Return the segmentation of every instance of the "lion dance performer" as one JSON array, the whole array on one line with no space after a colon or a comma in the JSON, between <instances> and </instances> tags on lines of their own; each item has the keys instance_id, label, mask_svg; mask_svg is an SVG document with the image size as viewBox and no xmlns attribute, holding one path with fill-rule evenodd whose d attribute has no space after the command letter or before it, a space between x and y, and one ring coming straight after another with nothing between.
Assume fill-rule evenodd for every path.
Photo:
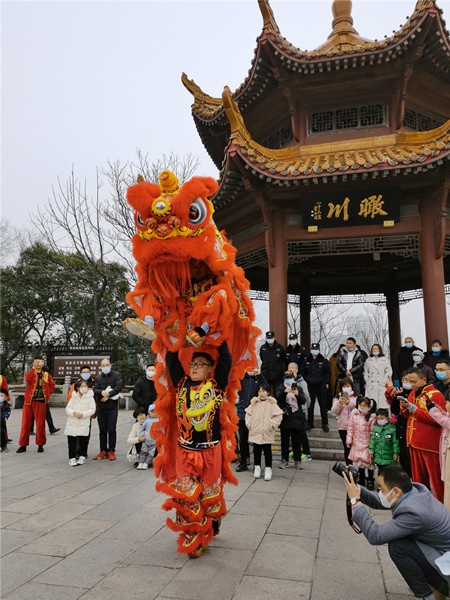
<instances>
[{"instance_id":1,"label":"lion dance performer","mask_svg":"<svg viewBox=\"0 0 450 600\"><path fill-rule=\"evenodd\" d=\"M159 177L159 185L138 179L138 183L128 189L127 200L135 212L135 221L138 231L132 238L133 254L136 260L137 283L126 299L139 318L127 319L124 326L132 333L152 341L152 349L157 355L155 383L158 394L155 410L159 418L152 430L159 451L154 463L158 480L156 488L171 497L162 505L165 510L176 509L175 520L168 519L167 524L172 530L180 532L177 550L194 558L200 556L208 546L213 536L218 534L222 518L227 512L222 488L226 482L238 483L229 466L235 455L237 419L234 408L234 401L245 371L255 363L255 343L259 330L253 325L254 311L247 293L249 286L242 269L235 265L236 250L217 228L212 217L215 208L209 198L219 188L214 178L194 177L181 186L173 172L163 171Z\"/></svg>"}]
</instances>

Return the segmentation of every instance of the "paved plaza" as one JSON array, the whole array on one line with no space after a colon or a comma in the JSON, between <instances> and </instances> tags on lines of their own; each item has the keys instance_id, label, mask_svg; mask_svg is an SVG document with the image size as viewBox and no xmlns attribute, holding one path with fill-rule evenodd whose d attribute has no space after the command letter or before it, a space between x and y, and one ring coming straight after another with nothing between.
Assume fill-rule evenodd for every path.
<instances>
[{"instance_id":1,"label":"paved plaza","mask_svg":"<svg viewBox=\"0 0 450 600\"><path fill-rule=\"evenodd\" d=\"M225 486L229 513L224 520L221 531L202 558L194 560L176 553L176 535L165 527L166 513L160 509L164 497L156 492L153 470L137 471L126 460L126 439L133 423L132 412L119 411L117 461L88 461L84 466L68 467L67 441L63 433L66 417L63 408L53 408L52 413L59 433L49 436L44 454L37 454L34 437L26 453L16 454L22 410L13 410L8 426L13 443L9 445L10 452L1 454L2 507L1 526L1 599L6 600L122 600L127 597L142 600L332 600L407 600L413 597L389 559L386 547L373 547L347 525L344 507L344 488L342 480L331 471L331 462L314 460L304 464L302 471L280 470L275 462L273 481L254 480L251 471L238 473L239 486ZM98 426L94 420L89 452L91 457L98 451ZM376 518L379 523L388 516L378 512Z\"/></svg>"}]
</instances>

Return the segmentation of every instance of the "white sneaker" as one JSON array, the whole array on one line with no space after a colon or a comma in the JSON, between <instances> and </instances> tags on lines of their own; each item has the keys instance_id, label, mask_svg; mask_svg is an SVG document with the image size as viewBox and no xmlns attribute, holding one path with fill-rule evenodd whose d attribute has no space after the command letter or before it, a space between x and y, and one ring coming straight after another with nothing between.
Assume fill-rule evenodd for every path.
<instances>
[{"instance_id":1,"label":"white sneaker","mask_svg":"<svg viewBox=\"0 0 450 600\"><path fill-rule=\"evenodd\" d=\"M266 481L270 481L272 478L272 468L268 467L265 468L264 476L264 480Z\"/></svg>"},{"instance_id":2,"label":"white sneaker","mask_svg":"<svg viewBox=\"0 0 450 600\"><path fill-rule=\"evenodd\" d=\"M75 458L71 458L73 459L70 459L68 464L71 466L77 466L78 462L77 464L77 459Z\"/></svg>"},{"instance_id":3,"label":"white sneaker","mask_svg":"<svg viewBox=\"0 0 450 600\"><path fill-rule=\"evenodd\" d=\"M82 456L80 456L77 461L78 466L79 465L82 465L86 463L86 457Z\"/></svg>"},{"instance_id":4,"label":"white sneaker","mask_svg":"<svg viewBox=\"0 0 450 600\"><path fill-rule=\"evenodd\" d=\"M145 463L139 463L137 467L138 470L142 470L145 469Z\"/></svg>"},{"instance_id":5,"label":"white sneaker","mask_svg":"<svg viewBox=\"0 0 450 600\"><path fill-rule=\"evenodd\" d=\"M254 472L253 474L255 479L259 479L261 475L261 467L259 466L254 466Z\"/></svg>"},{"instance_id":6,"label":"white sneaker","mask_svg":"<svg viewBox=\"0 0 450 600\"><path fill-rule=\"evenodd\" d=\"M149 465L146 463L142 463L141 469L145 470L149 468Z\"/></svg>"}]
</instances>

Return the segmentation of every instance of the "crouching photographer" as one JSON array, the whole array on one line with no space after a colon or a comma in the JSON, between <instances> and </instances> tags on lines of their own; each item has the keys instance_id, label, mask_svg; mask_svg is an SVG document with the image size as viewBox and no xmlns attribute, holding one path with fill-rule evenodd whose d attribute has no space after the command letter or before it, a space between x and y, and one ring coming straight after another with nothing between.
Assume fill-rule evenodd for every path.
<instances>
[{"instance_id":1,"label":"crouching photographer","mask_svg":"<svg viewBox=\"0 0 450 600\"><path fill-rule=\"evenodd\" d=\"M352 520L360 529L370 544L375 545L388 544L389 554L397 568L417 599L430 600L447 598L449 591L447 578L442 575L434 560L450 550L450 512L442 503L438 501L424 485L412 482L408 474L399 465L387 465L378 476L379 494L369 491L355 482L351 471L346 474L347 470L343 464L344 469L340 472L334 468L343 477L352 511ZM393 519L379 526L368 513L366 506L375 509L391 509Z\"/></svg>"}]
</instances>

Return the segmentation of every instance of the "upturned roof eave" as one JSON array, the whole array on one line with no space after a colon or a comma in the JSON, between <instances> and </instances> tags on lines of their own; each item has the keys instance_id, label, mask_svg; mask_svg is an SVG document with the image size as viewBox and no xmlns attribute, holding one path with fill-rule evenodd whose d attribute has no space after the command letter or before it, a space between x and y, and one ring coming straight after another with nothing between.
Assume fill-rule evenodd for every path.
<instances>
[{"instance_id":1,"label":"upturned roof eave","mask_svg":"<svg viewBox=\"0 0 450 600\"><path fill-rule=\"evenodd\" d=\"M274 58L292 70L309 72L320 62L327 61L327 68L339 67L348 60L361 59L361 66L367 68L377 63L379 59L389 62L404 54L406 46L413 44L427 19L431 19L429 27L433 26L443 42L439 47L441 63L436 55L432 58L437 69L444 69L446 76L450 71L450 38L442 16L442 12L432 0L419 0L412 15L402 27L390 37L380 42L367 40L359 36L349 36L354 40L345 51L343 47L329 48L329 42L312 51L302 51L288 42L280 33L275 21L264 18L264 25L262 33L257 39L257 44L249 73L245 80L233 93L233 98L239 105L243 105L255 98L259 97L262 90L267 84L267 77L259 77L258 72L263 44L266 53L272 51ZM219 125L225 119L225 110L220 98L215 98L203 92L199 86L183 73L182 82L194 97L192 112L194 120L207 126ZM269 3L260 1L260 6ZM360 41L361 45L356 44L356 40ZM322 53L319 48L326 48ZM375 57L376 61L369 59Z\"/></svg>"}]
</instances>

